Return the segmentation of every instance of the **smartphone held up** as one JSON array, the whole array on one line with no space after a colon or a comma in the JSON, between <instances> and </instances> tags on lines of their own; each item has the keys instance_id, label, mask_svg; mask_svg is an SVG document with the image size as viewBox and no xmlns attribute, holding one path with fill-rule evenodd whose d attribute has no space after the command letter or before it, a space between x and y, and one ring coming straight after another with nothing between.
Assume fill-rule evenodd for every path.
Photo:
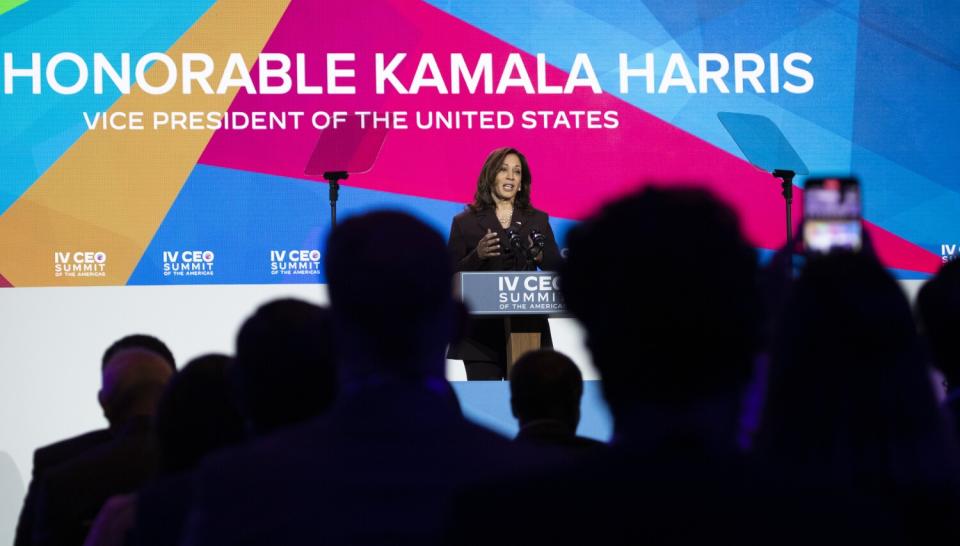
<instances>
[{"instance_id":1,"label":"smartphone held up","mask_svg":"<svg viewBox=\"0 0 960 546\"><path fill-rule=\"evenodd\" d=\"M809 256L823 255L838 252L858 252L862 247L863 240L862 227L862 200L859 182L854 178L810 178L805 182L803 205L803 245L805 253Z\"/></svg>"}]
</instances>

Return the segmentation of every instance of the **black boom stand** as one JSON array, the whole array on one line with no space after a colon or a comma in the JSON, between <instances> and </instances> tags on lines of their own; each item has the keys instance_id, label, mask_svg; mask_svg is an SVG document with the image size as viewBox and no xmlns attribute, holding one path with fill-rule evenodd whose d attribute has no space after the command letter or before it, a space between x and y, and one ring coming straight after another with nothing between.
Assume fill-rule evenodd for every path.
<instances>
[{"instance_id":1,"label":"black boom stand","mask_svg":"<svg viewBox=\"0 0 960 546\"><path fill-rule=\"evenodd\" d=\"M329 196L331 216L331 229L336 227L336 213L340 187L340 182L348 179L349 174L363 174L373 167L386 135L386 128L365 128L357 116L349 115L342 126L323 130L320 135L307 163L304 173L312 176L321 175L329 184Z\"/></svg>"},{"instance_id":2,"label":"black boom stand","mask_svg":"<svg viewBox=\"0 0 960 546\"><path fill-rule=\"evenodd\" d=\"M345 171L327 171L322 174L324 179L328 181L329 185L329 196L331 215L331 227L335 229L337 220L336 221L337 202L339 197L340 181L348 179L349 174Z\"/></svg>"},{"instance_id":3,"label":"black boom stand","mask_svg":"<svg viewBox=\"0 0 960 546\"><path fill-rule=\"evenodd\" d=\"M788 267L792 268L794 237L792 222L793 181L797 174L806 175L810 172L806 165L780 129L768 118L762 115L728 112L717 112L719 120L749 163L780 180L785 206L786 243L785 251Z\"/></svg>"},{"instance_id":4,"label":"black boom stand","mask_svg":"<svg viewBox=\"0 0 960 546\"><path fill-rule=\"evenodd\" d=\"M792 170L775 169L772 174L776 178L781 179L782 194L785 200L786 224L786 246L789 259L792 252L793 237L792 220L793 179L796 173Z\"/></svg>"}]
</instances>

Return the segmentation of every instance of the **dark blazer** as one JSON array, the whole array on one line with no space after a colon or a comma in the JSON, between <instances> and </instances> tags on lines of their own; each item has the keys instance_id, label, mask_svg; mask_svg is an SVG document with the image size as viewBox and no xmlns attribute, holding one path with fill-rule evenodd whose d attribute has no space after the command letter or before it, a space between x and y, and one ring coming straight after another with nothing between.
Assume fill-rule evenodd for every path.
<instances>
[{"instance_id":1,"label":"dark blazer","mask_svg":"<svg viewBox=\"0 0 960 546\"><path fill-rule=\"evenodd\" d=\"M34 452L32 478L20 515L16 531L15 546L27 546L33 543L32 536L35 521L36 499L38 485L49 470L78 456L86 451L109 442L114 437L110 429L100 429L67 439L39 448Z\"/></svg>"},{"instance_id":2,"label":"dark blazer","mask_svg":"<svg viewBox=\"0 0 960 546\"><path fill-rule=\"evenodd\" d=\"M160 477L140 490L137 496L137 508L134 527L127 541L127 545L146 546L165 546L179 544L189 512L192 495L193 473L188 471L175 474L168 474Z\"/></svg>"},{"instance_id":3,"label":"dark blazer","mask_svg":"<svg viewBox=\"0 0 960 546\"><path fill-rule=\"evenodd\" d=\"M82 544L93 520L109 497L118 494L135 492L154 474L156 467L156 449L150 417L140 417L132 420L117 431L113 440L90 450L75 458L50 470L39 484L33 537L36 544L65 545Z\"/></svg>"},{"instance_id":4,"label":"dark blazer","mask_svg":"<svg viewBox=\"0 0 960 546\"><path fill-rule=\"evenodd\" d=\"M531 459L532 452L465 420L447 391L424 383L390 380L341 397L329 414L263 438L250 445L221 451L206 460L197 474L194 501L182 544L229 544L428 545L437 542L444 514L454 493L468 481L481 480L513 468L524 468L523 462L543 464L544 458Z\"/></svg>"},{"instance_id":5,"label":"dark blazer","mask_svg":"<svg viewBox=\"0 0 960 546\"><path fill-rule=\"evenodd\" d=\"M493 209L474 210L469 207L453 218L448 244L448 250L455 271L529 271L538 269L535 264L531 264L508 245L507 232L500 224ZM507 324L503 318L477 318L470 321L466 336L457 344L450 347L447 357L452 359L493 361L501 364L505 372ZM546 271L557 271L562 261L560 252L546 212L531 208L526 211L514 210L513 227L519 234L524 245L533 229L545 235L546 243L539 269ZM545 348L553 347L548 321L542 317L518 317L511 326L512 331L531 331L541 333L541 345ZM488 230L499 234L501 242L501 255L482 260L477 253L477 245Z\"/></svg>"},{"instance_id":6,"label":"dark blazer","mask_svg":"<svg viewBox=\"0 0 960 546\"><path fill-rule=\"evenodd\" d=\"M493 209L485 209L475 212L469 207L453 218L448 248L455 271L516 271L535 270L536 266L527 263L526 259L519 255L508 246L506 231L500 224ZM546 236L546 244L543 250L544 256L539 268L546 271L556 271L560 266L561 258L558 246L550 224L548 215L542 211L532 208L526 211L514 210L512 227L517 230L525 246L532 230L537 230ZM482 260L477 253L477 245L489 229L500 236L502 249L501 255Z\"/></svg>"},{"instance_id":7,"label":"dark blazer","mask_svg":"<svg viewBox=\"0 0 960 546\"><path fill-rule=\"evenodd\" d=\"M114 437L110 429L96 430L37 449L34 454L33 478L41 478L44 472L74 457L91 448L108 442Z\"/></svg>"}]
</instances>

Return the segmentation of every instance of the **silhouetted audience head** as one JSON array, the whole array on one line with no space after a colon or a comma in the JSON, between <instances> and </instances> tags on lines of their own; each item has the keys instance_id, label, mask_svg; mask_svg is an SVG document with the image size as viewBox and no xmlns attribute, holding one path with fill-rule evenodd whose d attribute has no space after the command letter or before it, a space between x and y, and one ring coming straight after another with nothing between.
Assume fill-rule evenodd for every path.
<instances>
[{"instance_id":1,"label":"silhouetted audience head","mask_svg":"<svg viewBox=\"0 0 960 546\"><path fill-rule=\"evenodd\" d=\"M445 347L463 326L461 307L455 304L452 297L451 269L444 240L438 232L411 216L397 212L376 212L351 218L336 227L329 238L325 265L332 310L345 361L350 363L341 370L347 382L378 376L443 378L445 373Z\"/></svg>"},{"instance_id":2,"label":"silhouetted audience head","mask_svg":"<svg viewBox=\"0 0 960 546\"><path fill-rule=\"evenodd\" d=\"M333 337L330 310L297 299L281 299L264 304L244 322L237 336L235 362L233 367L239 410L257 435L319 415L331 405L336 393L336 375Z\"/></svg>"},{"instance_id":3,"label":"silhouetted audience head","mask_svg":"<svg viewBox=\"0 0 960 546\"><path fill-rule=\"evenodd\" d=\"M176 363L173 354L164 342L154 336L143 334L133 334L124 337L116 341L107 348L102 357L102 367L106 366L108 361L119 351L124 349L137 348L151 351L161 356L168 362L172 369L176 370Z\"/></svg>"},{"instance_id":4,"label":"silhouetted audience head","mask_svg":"<svg viewBox=\"0 0 960 546\"><path fill-rule=\"evenodd\" d=\"M576 429L580 419L580 404L583 391L583 378L579 369L570 358L561 353L549 350L527 352L514 365L510 374L511 407L514 415L522 426L533 421L542 420L559 421L568 426L573 433Z\"/></svg>"},{"instance_id":5,"label":"silhouetted audience head","mask_svg":"<svg viewBox=\"0 0 960 546\"><path fill-rule=\"evenodd\" d=\"M218 354L209 354L194 359L185 365L170 381L159 402L155 421L160 459L160 470L167 473L185 471L195 466L204 455L217 449L241 441L244 433L243 422L235 406L228 377L229 357Z\"/></svg>"},{"instance_id":6,"label":"silhouetted audience head","mask_svg":"<svg viewBox=\"0 0 960 546\"><path fill-rule=\"evenodd\" d=\"M140 348L130 348L116 351L102 370L102 384L98 397L105 416L112 426L120 425L135 417L155 415L157 404L164 388L174 372L169 363L165 358L152 351Z\"/></svg>"},{"instance_id":7,"label":"silhouetted audience head","mask_svg":"<svg viewBox=\"0 0 960 546\"><path fill-rule=\"evenodd\" d=\"M769 459L817 467L820 475L858 482L891 479L900 483L919 480L933 481L952 470L949 436L935 399L929 375L919 355L917 334L908 302L896 280L873 258L859 254L838 254L810 260L791 291L778 328L772 353L767 405L757 444L759 450Z\"/></svg>"},{"instance_id":8,"label":"silhouetted audience head","mask_svg":"<svg viewBox=\"0 0 960 546\"><path fill-rule=\"evenodd\" d=\"M960 352L957 345L957 336L960 332L960 260L953 260L943 265L937 275L922 286L917 297L916 305L921 327L931 352L934 364L944 375L951 390L960 387Z\"/></svg>"},{"instance_id":9,"label":"silhouetted audience head","mask_svg":"<svg viewBox=\"0 0 960 546\"><path fill-rule=\"evenodd\" d=\"M605 395L615 416L622 406L640 402L681 405L690 401L739 390L750 377L758 341L759 301L756 251L744 240L736 214L706 191L698 189L668 189L648 188L609 204L568 235L569 257L561 271L563 293L570 309L586 328L587 344L602 378Z\"/></svg>"}]
</instances>

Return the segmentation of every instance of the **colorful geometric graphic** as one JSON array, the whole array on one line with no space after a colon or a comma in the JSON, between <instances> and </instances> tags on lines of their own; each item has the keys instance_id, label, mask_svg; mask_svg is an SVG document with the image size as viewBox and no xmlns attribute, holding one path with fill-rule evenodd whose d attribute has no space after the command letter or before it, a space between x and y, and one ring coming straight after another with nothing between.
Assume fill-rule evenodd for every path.
<instances>
[{"instance_id":1,"label":"colorful geometric graphic","mask_svg":"<svg viewBox=\"0 0 960 546\"><path fill-rule=\"evenodd\" d=\"M212 133L197 131L176 133L172 130L116 131L89 130L0 217L0 244L7 250L0 258L0 270L14 285L49 284L82 285L125 284ZM240 52L250 59L257 54L274 23L286 6L284 2L251 3L238 1L217 3L172 47L170 54L201 50L224 63L230 52ZM156 96L135 90L112 105L115 111L175 111L199 108L213 110L225 108L233 97L228 95L186 95L175 92ZM156 80L157 64L147 76ZM94 254L92 262L85 254Z\"/></svg>"},{"instance_id":2,"label":"colorful geometric graphic","mask_svg":"<svg viewBox=\"0 0 960 546\"><path fill-rule=\"evenodd\" d=\"M0 15L15 8L27 2L29 0L0 0Z\"/></svg>"},{"instance_id":3,"label":"colorful geometric graphic","mask_svg":"<svg viewBox=\"0 0 960 546\"><path fill-rule=\"evenodd\" d=\"M323 242L330 228L326 181L304 172L322 132L308 122L312 112L407 112L407 128L390 128L374 166L365 173L351 174L340 193L342 216L384 207L408 210L445 232L453 215L472 199L480 166L491 149L508 145L525 152L533 172L533 204L549 213L559 235L608 200L651 183L707 186L740 213L746 234L759 249L777 249L784 241L783 203L778 180L748 163L716 117L719 111L758 114L773 120L815 174L857 174L862 180L868 232L884 263L906 277L934 272L960 240L960 182L950 175L960 114L946 101L960 91L960 40L948 29L960 19L960 7L941 6L936 15L905 0L861 4L855 1L773 0L698 2L694 0L613 2L537 1L518 6L503 2L316 2L305 0L254 2L220 0L206 3L176 2L166 9L137 1L103 10L96 1L78 1L55 8L31 1L0 17L0 48L27 64L31 52L77 51L78 55L163 52L175 59L185 52L204 52L222 67L230 53L240 53L251 67L250 80L260 82L259 52L304 59L307 84L326 88L324 94L232 92L150 95L135 87L129 95L83 92L73 96L33 95L24 81L0 102L6 133L0 139L0 276L14 286L165 284L322 283ZM694 68L699 53L781 55L797 51L810 55L815 85L807 94L691 92L680 89L648 94L640 83L621 94L618 59L623 52L636 67L652 52L662 73L671 54L680 53ZM562 85L574 70L578 53L589 56L602 92L582 87L569 94L529 93L515 86L502 92L444 93L427 86L415 93L377 92L373 67L378 53L388 60L400 52L408 55L395 72L398 81L411 82L421 54L432 54L443 77L450 81L454 54L472 65L489 53L494 77L506 71L511 54L519 53L528 75L539 76L538 53L547 61L542 73L548 85ZM81 112L224 112L228 115L304 112L298 128L116 131L86 128ZM326 55L352 53L352 94L329 94ZM510 128L478 127L479 111L510 114ZM461 122L460 128L418 128L417 114L436 125L438 116ZM101 32L73 38L96 8ZM522 127L525 112L535 112L536 128ZM802 191L796 190L793 218L799 222ZM147 76L162 81L164 68L154 64ZM588 121L588 112L599 112L599 125ZM616 126L602 126L611 112ZM48 37L38 49L38 31Z\"/></svg>"}]
</instances>

